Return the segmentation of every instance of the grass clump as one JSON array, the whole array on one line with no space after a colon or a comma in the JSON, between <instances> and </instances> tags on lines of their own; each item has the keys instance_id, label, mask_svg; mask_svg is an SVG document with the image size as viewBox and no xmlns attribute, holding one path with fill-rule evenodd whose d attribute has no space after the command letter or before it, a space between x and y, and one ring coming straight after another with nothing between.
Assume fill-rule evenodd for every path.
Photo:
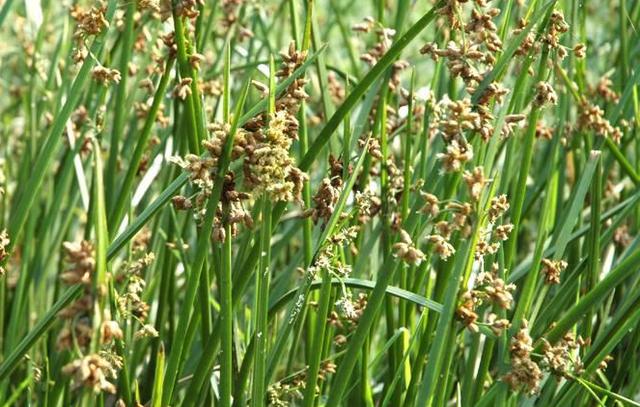
<instances>
[{"instance_id":1,"label":"grass clump","mask_svg":"<svg viewBox=\"0 0 640 407\"><path fill-rule=\"evenodd\" d=\"M6 0L0 7L0 80L0 251L0 402L4 405L39 405L394 406L639 405L640 374L633 362L640 351L639 237L640 159L636 27L640 21L640 3L625 0L600 4L559 0L539 1L272 1L118 0L58 2Z\"/></svg>"}]
</instances>

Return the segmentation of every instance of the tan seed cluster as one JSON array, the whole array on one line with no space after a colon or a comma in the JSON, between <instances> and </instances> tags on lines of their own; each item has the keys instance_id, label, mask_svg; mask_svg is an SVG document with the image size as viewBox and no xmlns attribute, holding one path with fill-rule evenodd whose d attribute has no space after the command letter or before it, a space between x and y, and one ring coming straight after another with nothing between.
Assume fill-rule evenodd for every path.
<instances>
[{"instance_id":1,"label":"tan seed cluster","mask_svg":"<svg viewBox=\"0 0 640 407\"><path fill-rule=\"evenodd\" d=\"M92 280L92 275L95 269L94 248L90 242L84 240L79 242L64 242L63 245L66 261L71 267L61 274L61 279L65 284L72 285L80 283L89 286Z\"/></svg>"},{"instance_id":2,"label":"tan seed cluster","mask_svg":"<svg viewBox=\"0 0 640 407\"><path fill-rule=\"evenodd\" d=\"M548 105L553 105L557 104L558 97L553 88L548 82L541 81L537 83L535 87L536 93L534 103L536 106L541 107Z\"/></svg>"},{"instance_id":3,"label":"tan seed cluster","mask_svg":"<svg viewBox=\"0 0 640 407\"><path fill-rule=\"evenodd\" d=\"M560 275L563 270L568 266L567 262L563 260L551 260L546 258L542 260L542 272L545 277L545 284L552 285L560 283Z\"/></svg>"},{"instance_id":4,"label":"tan seed cluster","mask_svg":"<svg viewBox=\"0 0 640 407\"><path fill-rule=\"evenodd\" d=\"M8 248L10 244L9 236L6 230L3 230L0 234L0 276L4 276L6 272L4 265L7 260L9 256Z\"/></svg>"},{"instance_id":5,"label":"tan seed cluster","mask_svg":"<svg viewBox=\"0 0 640 407\"><path fill-rule=\"evenodd\" d=\"M526 321L524 321L523 326L511 340L510 350L511 356L511 371L502 378L514 390L522 390L529 395L533 395L538 391L543 375L541 370L537 363L531 359L531 353L533 350L532 343L532 339L529 334Z\"/></svg>"},{"instance_id":6,"label":"tan seed cluster","mask_svg":"<svg viewBox=\"0 0 640 407\"><path fill-rule=\"evenodd\" d=\"M543 358L541 362L542 366L548 368L555 374L564 377L570 377L569 373L580 374L582 370L582 365L579 354L572 355L573 351L580 348L581 344L585 344L582 338L575 339L573 334L569 333L552 346L546 339L542 338L542 346Z\"/></svg>"},{"instance_id":7,"label":"tan seed cluster","mask_svg":"<svg viewBox=\"0 0 640 407\"><path fill-rule=\"evenodd\" d=\"M402 260L408 264L413 265L418 265L424 260L425 256L423 252L417 248L416 248L407 232L401 229L399 232L400 234L400 241L393 245L394 255Z\"/></svg>"},{"instance_id":8,"label":"tan seed cluster","mask_svg":"<svg viewBox=\"0 0 640 407\"><path fill-rule=\"evenodd\" d=\"M64 373L73 377L75 383L78 387L82 386L92 390L96 393L105 392L115 394L117 388L107 379L116 377L116 372L113 365L107 360L99 354L91 354L76 360L66 365L62 369Z\"/></svg>"},{"instance_id":9,"label":"tan seed cluster","mask_svg":"<svg viewBox=\"0 0 640 407\"><path fill-rule=\"evenodd\" d=\"M622 137L622 130L618 127L614 127L605 117L604 111L600 107L585 100L581 104L578 110L578 119L577 117L578 128L582 130L589 130L602 137L610 137L614 142L619 143Z\"/></svg>"},{"instance_id":10,"label":"tan seed cluster","mask_svg":"<svg viewBox=\"0 0 640 407\"><path fill-rule=\"evenodd\" d=\"M445 171L450 172L456 172L461 170L464 164L473 158L473 150L470 144L463 141L462 144L456 140L452 140L446 148L446 153L437 153L437 158L442 161Z\"/></svg>"},{"instance_id":11,"label":"tan seed cluster","mask_svg":"<svg viewBox=\"0 0 640 407\"><path fill-rule=\"evenodd\" d=\"M456 252L454 247L442 236L434 234L427 237L428 242L432 244L436 253L443 259L445 260L452 256Z\"/></svg>"},{"instance_id":12,"label":"tan seed cluster","mask_svg":"<svg viewBox=\"0 0 640 407\"><path fill-rule=\"evenodd\" d=\"M504 215L509 208L509 203L505 194L500 195L500 196L492 198L490 207L488 212L489 222L494 223L499 218Z\"/></svg>"},{"instance_id":13,"label":"tan seed cluster","mask_svg":"<svg viewBox=\"0 0 640 407\"><path fill-rule=\"evenodd\" d=\"M463 178L469 189L471 197L474 201L478 201L481 193L484 187L489 180L486 179L484 175L484 169L482 166L478 166L471 171L465 171L463 174Z\"/></svg>"},{"instance_id":14,"label":"tan seed cluster","mask_svg":"<svg viewBox=\"0 0 640 407\"><path fill-rule=\"evenodd\" d=\"M92 71L92 75L93 79L102 84L106 86L115 83L119 83L121 79L121 73L117 69L113 69L102 66L95 66Z\"/></svg>"}]
</instances>

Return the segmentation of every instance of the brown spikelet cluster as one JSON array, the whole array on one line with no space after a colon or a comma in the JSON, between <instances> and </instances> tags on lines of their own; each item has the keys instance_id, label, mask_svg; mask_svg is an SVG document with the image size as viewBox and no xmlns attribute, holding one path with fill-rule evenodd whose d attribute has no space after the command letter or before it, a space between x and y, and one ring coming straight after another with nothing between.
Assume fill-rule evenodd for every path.
<instances>
[{"instance_id":1,"label":"brown spikelet cluster","mask_svg":"<svg viewBox=\"0 0 640 407\"><path fill-rule=\"evenodd\" d=\"M92 332L90 324L90 316L93 309L94 295L92 288L92 280L95 269L94 246L88 241L83 240L78 242L64 242L63 247L65 254L65 261L70 267L60 274L60 278L65 285L84 284L84 292L82 296L60 312L58 316L68 321L58 335L56 346L59 350L73 349L74 341L81 347L86 347L90 344ZM79 320L75 324L73 320Z\"/></svg>"},{"instance_id":2,"label":"brown spikelet cluster","mask_svg":"<svg viewBox=\"0 0 640 407\"><path fill-rule=\"evenodd\" d=\"M475 280L473 289L464 292L461 296L456 310L456 314L463 324L466 327L473 332L478 332L480 325L487 325L492 331L498 335L506 328L510 327L510 322L503 318L498 318L494 313L489 313L485 322L478 322L479 317L478 313L482 306L488 304L503 309L510 309L513 303L513 292L516 286L512 284L506 284L503 279L498 276L499 265L494 262L490 272L483 272L479 273Z\"/></svg>"},{"instance_id":3,"label":"brown spikelet cluster","mask_svg":"<svg viewBox=\"0 0 640 407\"><path fill-rule=\"evenodd\" d=\"M328 221L332 214L338 201L343 185L342 177L343 167L339 160L330 155L329 159L331 168L330 177L324 178L321 183L312 199L313 201L313 207L311 215L315 223L322 219L324 222Z\"/></svg>"},{"instance_id":4,"label":"brown spikelet cluster","mask_svg":"<svg viewBox=\"0 0 640 407\"><path fill-rule=\"evenodd\" d=\"M10 244L9 236L6 230L2 230L0 233L0 276L4 276L6 272L4 266L9 256L8 248Z\"/></svg>"},{"instance_id":5,"label":"brown spikelet cluster","mask_svg":"<svg viewBox=\"0 0 640 407\"><path fill-rule=\"evenodd\" d=\"M72 52L72 59L77 64L83 62L89 53L85 43L88 38L99 34L109 26L109 22L105 18L106 6L101 2L87 10L83 9L80 5L73 5L70 9L70 15L76 22L74 34L75 45Z\"/></svg>"},{"instance_id":6,"label":"brown spikelet cluster","mask_svg":"<svg viewBox=\"0 0 640 407\"><path fill-rule=\"evenodd\" d=\"M596 105L584 100L578 110L577 125L579 129L591 131L601 137L610 137L614 142L619 143L622 137L622 130L618 127L613 126L606 118L603 109Z\"/></svg>"},{"instance_id":7,"label":"brown spikelet cluster","mask_svg":"<svg viewBox=\"0 0 640 407\"><path fill-rule=\"evenodd\" d=\"M536 93L534 103L536 106L541 107L547 105L553 105L557 104L557 95L552 86L547 82L538 82L535 87Z\"/></svg>"},{"instance_id":8,"label":"brown spikelet cluster","mask_svg":"<svg viewBox=\"0 0 640 407\"><path fill-rule=\"evenodd\" d=\"M245 184L256 194L265 194L275 201L300 201L303 182L306 180L306 176L294 165L294 161L289 152L292 140L290 136L292 123L290 119L292 117L286 110L279 110L269 120L268 128L263 132L256 134L256 145L247 151L247 156L245 162Z\"/></svg>"},{"instance_id":9,"label":"brown spikelet cluster","mask_svg":"<svg viewBox=\"0 0 640 407\"><path fill-rule=\"evenodd\" d=\"M101 66L98 66L92 69L92 75L93 79L102 84L106 86L113 83L119 83L121 79L121 73L117 69L113 69Z\"/></svg>"},{"instance_id":10,"label":"brown spikelet cluster","mask_svg":"<svg viewBox=\"0 0 640 407\"><path fill-rule=\"evenodd\" d=\"M91 285L93 272L95 268L94 247L89 241L84 240L79 242L64 242L63 245L66 261L71 267L61 274L61 279L65 284L70 285L81 283L87 286Z\"/></svg>"},{"instance_id":11,"label":"brown spikelet cluster","mask_svg":"<svg viewBox=\"0 0 640 407\"><path fill-rule=\"evenodd\" d=\"M560 275L563 270L568 266L567 262L563 260L551 260L546 258L542 260L542 272L545 278L545 284L551 285L560 283Z\"/></svg>"},{"instance_id":12,"label":"brown spikelet cluster","mask_svg":"<svg viewBox=\"0 0 640 407\"><path fill-rule=\"evenodd\" d=\"M116 388L114 384L109 381L109 378L116 378L116 370L112 363L100 354L91 354L73 361L63 367L63 373L72 376L77 387L86 387L96 393L104 392L111 393L116 393Z\"/></svg>"},{"instance_id":13,"label":"brown spikelet cluster","mask_svg":"<svg viewBox=\"0 0 640 407\"><path fill-rule=\"evenodd\" d=\"M253 118L235 132L231 149L231 161L242 160L242 177L238 178L234 172L230 171L225 176L223 196L214 219L213 240L222 242L225 238L225 226L231 224L233 237L239 233L239 224L250 228L254 222L242 202L259 197L263 195L274 202L301 202L302 187L308 176L295 166L295 161L290 152L293 141L297 138L298 128L297 113L301 103L309 96L304 92L305 78L297 78L276 101L276 110L269 118L263 113ZM173 161L189 173L189 180L198 188L193 197L175 196L172 201L176 208L182 210L195 209L196 219L202 220L205 212L205 204L212 191L214 178L231 128L228 123L214 122L208 126L209 138L202 142L207 154L200 157L189 153L183 158L174 156ZM307 52L297 51L293 41L287 51L281 54L283 62L276 76L282 80L288 78L304 61ZM179 83L174 92L175 96L186 98L190 93L191 79L187 77L188 83ZM242 179L242 185L238 183L237 179Z\"/></svg>"},{"instance_id":14,"label":"brown spikelet cluster","mask_svg":"<svg viewBox=\"0 0 640 407\"><path fill-rule=\"evenodd\" d=\"M585 341L580 337L576 339L572 333L567 333L563 338L553 345L549 343L546 339L542 338L542 347L543 357L541 363L542 366L548 369L554 374L560 377L571 378L572 375L578 375L582 373L582 364L579 353L575 351L585 345Z\"/></svg>"},{"instance_id":15,"label":"brown spikelet cluster","mask_svg":"<svg viewBox=\"0 0 640 407\"><path fill-rule=\"evenodd\" d=\"M543 375L542 371L536 362L531 359L531 354L533 350L532 342L532 338L530 337L526 321L523 321L523 325L521 328L511 340L510 348L511 360L511 371L502 378L513 390L521 390L530 395L532 395L538 392Z\"/></svg>"},{"instance_id":16,"label":"brown spikelet cluster","mask_svg":"<svg viewBox=\"0 0 640 407\"><path fill-rule=\"evenodd\" d=\"M248 211L245 207L243 202L250 199L250 194L243 192L236 191L235 174L230 171L226 174L223 186L222 198L215 216L212 237L215 242L223 242L226 238L226 226L230 226L231 238L236 237L240 231L240 225L250 229L253 227L253 219Z\"/></svg>"},{"instance_id":17,"label":"brown spikelet cluster","mask_svg":"<svg viewBox=\"0 0 640 407\"><path fill-rule=\"evenodd\" d=\"M124 264L122 269L116 279L124 282L122 290L118 292L116 301L118 306L119 313L124 317L132 316L143 325L148 316L150 307L142 298L146 283L143 277L143 273L155 260L155 255L152 253L143 253L135 260Z\"/></svg>"},{"instance_id":18,"label":"brown spikelet cluster","mask_svg":"<svg viewBox=\"0 0 640 407\"><path fill-rule=\"evenodd\" d=\"M74 36L77 38L83 39L87 37L96 35L109 26L109 22L105 19L106 5L101 4L92 7L88 10L83 9L78 5L71 6L70 14L77 24Z\"/></svg>"},{"instance_id":19,"label":"brown spikelet cluster","mask_svg":"<svg viewBox=\"0 0 640 407\"><path fill-rule=\"evenodd\" d=\"M191 19L194 19L198 17L200 13L198 9L199 7L205 4L204 0L178 0L175 6L176 14L179 16Z\"/></svg>"},{"instance_id":20,"label":"brown spikelet cluster","mask_svg":"<svg viewBox=\"0 0 640 407\"><path fill-rule=\"evenodd\" d=\"M408 264L413 265L418 265L424 260L425 256L423 252L414 246L410 236L406 231L400 229L400 241L393 245L394 253L395 256L401 259ZM443 256L445 258L449 256Z\"/></svg>"}]
</instances>

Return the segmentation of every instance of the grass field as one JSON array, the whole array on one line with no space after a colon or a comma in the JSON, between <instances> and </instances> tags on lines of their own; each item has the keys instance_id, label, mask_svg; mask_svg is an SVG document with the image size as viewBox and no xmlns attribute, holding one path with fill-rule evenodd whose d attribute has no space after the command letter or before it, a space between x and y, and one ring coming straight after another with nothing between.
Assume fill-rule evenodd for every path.
<instances>
[{"instance_id":1,"label":"grass field","mask_svg":"<svg viewBox=\"0 0 640 407\"><path fill-rule=\"evenodd\" d=\"M301 406L305 407L640 406L640 138L640 33L640 2L633 0L24 0L3 0L0 11L0 406Z\"/></svg>"}]
</instances>

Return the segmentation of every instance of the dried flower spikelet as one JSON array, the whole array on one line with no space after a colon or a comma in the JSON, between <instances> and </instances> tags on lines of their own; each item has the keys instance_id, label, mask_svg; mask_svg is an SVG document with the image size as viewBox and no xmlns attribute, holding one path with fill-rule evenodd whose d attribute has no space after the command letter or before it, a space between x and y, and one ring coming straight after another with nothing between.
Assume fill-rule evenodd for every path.
<instances>
[{"instance_id":1,"label":"dried flower spikelet","mask_svg":"<svg viewBox=\"0 0 640 407\"><path fill-rule=\"evenodd\" d=\"M341 192L341 185L335 186L329 178L324 178L321 183L316 193L313 198L314 207L312 213L314 223L317 223L321 219L327 222L333 213Z\"/></svg>"},{"instance_id":2,"label":"dried flower spikelet","mask_svg":"<svg viewBox=\"0 0 640 407\"><path fill-rule=\"evenodd\" d=\"M614 126L605 118L603 110L598 106L592 104L585 100L581 104L578 110L578 128L582 130L590 130L602 137L610 137L615 143L620 143L622 132L620 128Z\"/></svg>"},{"instance_id":3,"label":"dried flower spikelet","mask_svg":"<svg viewBox=\"0 0 640 407\"><path fill-rule=\"evenodd\" d=\"M551 260L546 258L542 260L542 272L545 277L545 284L551 285L560 283L560 275L563 270L568 266L567 262L563 260Z\"/></svg>"},{"instance_id":4,"label":"dried flower spikelet","mask_svg":"<svg viewBox=\"0 0 640 407\"><path fill-rule=\"evenodd\" d=\"M479 332L479 328L477 324L478 316L475 310L477 303L477 299L471 291L467 291L462 294L460 302L456 311L456 315L461 319L463 324L471 331L475 333Z\"/></svg>"},{"instance_id":5,"label":"dried flower spikelet","mask_svg":"<svg viewBox=\"0 0 640 407\"><path fill-rule=\"evenodd\" d=\"M552 140L554 132L552 127L545 125L545 123L541 121L536 124L536 128L535 137L538 139L543 138L541 139Z\"/></svg>"},{"instance_id":6,"label":"dried flower spikelet","mask_svg":"<svg viewBox=\"0 0 640 407\"><path fill-rule=\"evenodd\" d=\"M186 210L191 209L193 205L190 199L186 197L181 195L176 195L178 196L174 196L171 200L173 205L176 210Z\"/></svg>"},{"instance_id":7,"label":"dried flower spikelet","mask_svg":"<svg viewBox=\"0 0 640 407\"><path fill-rule=\"evenodd\" d=\"M503 224L505 225L500 225L495 228L494 233L495 237L499 240L504 241L508 240L509 236L512 231L514 227L513 224Z\"/></svg>"},{"instance_id":8,"label":"dried flower spikelet","mask_svg":"<svg viewBox=\"0 0 640 407\"><path fill-rule=\"evenodd\" d=\"M541 107L548 105L553 105L557 104L558 97L550 83L542 81L537 83L535 87L536 93L534 103L536 106Z\"/></svg>"},{"instance_id":9,"label":"dried flower spikelet","mask_svg":"<svg viewBox=\"0 0 640 407\"><path fill-rule=\"evenodd\" d=\"M93 296L90 294L86 294L76 301L59 312L58 317L65 319L72 319L77 316L87 314L93 307Z\"/></svg>"},{"instance_id":10,"label":"dried flower spikelet","mask_svg":"<svg viewBox=\"0 0 640 407\"><path fill-rule=\"evenodd\" d=\"M536 393L539 389L542 378L542 372L539 366L535 362L531 360L531 352L533 351L532 342L527 326L526 320L524 320L521 328L511 340L510 348L511 358L511 371L502 378L514 390L522 390L531 395Z\"/></svg>"},{"instance_id":11,"label":"dried flower spikelet","mask_svg":"<svg viewBox=\"0 0 640 407\"><path fill-rule=\"evenodd\" d=\"M217 97L221 95L223 91L223 85L219 80L215 80L200 80L198 88L203 96L213 97Z\"/></svg>"},{"instance_id":12,"label":"dried flower spikelet","mask_svg":"<svg viewBox=\"0 0 640 407\"><path fill-rule=\"evenodd\" d=\"M464 171L463 177L469 189L471 197L476 201L480 198L480 195L485 185L488 181L484 175L484 169L481 165L473 169L473 171Z\"/></svg>"},{"instance_id":13,"label":"dried flower spikelet","mask_svg":"<svg viewBox=\"0 0 640 407\"><path fill-rule=\"evenodd\" d=\"M614 103L618 103L620 97L619 93L612 89L613 83L609 76L602 76L598 82L594 91L598 96L607 102Z\"/></svg>"},{"instance_id":14,"label":"dried flower spikelet","mask_svg":"<svg viewBox=\"0 0 640 407\"><path fill-rule=\"evenodd\" d=\"M451 140L446 149L446 153L438 153L436 157L442 161L445 171L450 172L456 172L461 170L462 166L473 158L473 153L471 145L465 142L460 143L456 140Z\"/></svg>"},{"instance_id":15,"label":"dried flower spikelet","mask_svg":"<svg viewBox=\"0 0 640 407\"><path fill-rule=\"evenodd\" d=\"M399 258L408 264L413 265L418 265L424 260L425 256L423 252L417 248L415 246L412 242L411 238L407 232L401 229L399 230L400 236L401 241L394 244L393 247L394 252L394 256Z\"/></svg>"},{"instance_id":16,"label":"dried flower spikelet","mask_svg":"<svg viewBox=\"0 0 640 407\"><path fill-rule=\"evenodd\" d=\"M439 199L435 195L421 191L420 193L422 197L425 201L425 204L421 207L420 212L427 214L433 217L437 217L440 211L439 204Z\"/></svg>"},{"instance_id":17,"label":"dried flower spikelet","mask_svg":"<svg viewBox=\"0 0 640 407\"><path fill-rule=\"evenodd\" d=\"M551 15L550 20L548 27L547 33L544 35L543 39L550 47L559 51L564 51L564 48L561 48L559 42L560 35L568 31L569 27L564 18L564 16L560 10L554 10ZM558 54L562 58L567 54Z\"/></svg>"},{"instance_id":18,"label":"dried flower spikelet","mask_svg":"<svg viewBox=\"0 0 640 407\"><path fill-rule=\"evenodd\" d=\"M438 107L440 113L436 124L446 141L453 140L460 144L467 144L465 140L460 140L464 132L470 130L478 130L481 126L481 118L479 113L473 110L473 105L470 98L466 98L462 100L454 101L445 99L440 102Z\"/></svg>"},{"instance_id":19,"label":"dried flower spikelet","mask_svg":"<svg viewBox=\"0 0 640 407\"><path fill-rule=\"evenodd\" d=\"M356 32L367 33L371 31L375 26L375 21L373 17L369 16L368 16L363 19L363 22L352 25L351 29Z\"/></svg>"},{"instance_id":20,"label":"dried flower spikelet","mask_svg":"<svg viewBox=\"0 0 640 407\"><path fill-rule=\"evenodd\" d=\"M380 212L381 206L381 201L379 197L368 188L363 191L357 191L355 196L356 200L355 204L358 210L358 220L360 224L364 224L368 222L376 215Z\"/></svg>"},{"instance_id":21,"label":"dried flower spikelet","mask_svg":"<svg viewBox=\"0 0 640 407\"><path fill-rule=\"evenodd\" d=\"M598 367L598 369L602 370L603 371L607 369L609 363L615 359L610 355L607 355L600 363Z\"/></svg>"},{"instance_id":22,"label":"dried flower spikelet","mask_svg":"<svg viewBox=\"0 0 640 407\"><path fill-rule=\"evenodd\" d=\"M149 10L157 13L161 11L160 4L160 0L138 0L138 6L140 10Z\"/></svg>"},{"instance_id":23,"label":"dried flower spikelet","mask_svg":"<svg viewBox=\"0 0 640 407\"><path fill-rule=\"evenodd\" d=\"M329 93L331 96L333 101L338 105L342 103L346 97L346 93L345 88L338 79L335 73L332 71L327 74L327 84Z\"/></svg>"},{"instance_id":24,"label":"dried flower spikelet","mask_svg":"<svg viewBox=\"0 0 640 407\"><path fill-rule=\"evenodd\" d=\"M116 388L107 378L116 378L116 373L113 364L100 355L96 354L92 354L76 360L64 366L62 370L65 374L73 376L76 387L82 386L92 390L96 393L105 392L115 394Z\"/></svg>"},{"instance_id":25,"label":"dried flower spikelet","mask_svg":"<svg viewBox=\"0 0 640 407\"><path fill-rule=\"evenodd\" d=\"M430 235L426 238L434 247L436 253L444 260L446 260L456 252L454 247L442 236L434 234L435 235Z\"/></svg>"},{"instance_id":26,"label":"dried flower spikelet","mask_svg":"<svg viewBox=\"0 0 640 407\"><path fill-rule=\"evenodd\" d=\"M283 201L287 202L296 201L300 202L303 182L307 179L307 175L294 166L294 160L289 154L292 140L289 134L289 128L292 116L285 110L280 110L273 115L265 132L260 135L260 139L255 146L250 149L246 149L247 155L245 162L245 183L254 190L257 194L264 193L275 201Z\"/></svg>"},{"instance_id":27,"label":"dried flower spikelet","mask_svg":"<svg viewBox=\"0 0 640 407\"><path fill-rule=\"evenodd\" d=\"M92 71L92 76L94 80L105 86L107 86L113 83L119 83L121 79L121 73L117 69L113 69L102 66L95 66Z\"/></svg>"},{"instance_id":28,"label":"dried flower spikelet","mask_svg":"<svg viewBox=\"0 0 640 407\"><path fill-rule=\"evenodd\" d=\"M396 33L395 29L386 28L378 23L376 24L372 19L367 18L362 25L357 25L353 27L360 32L368 32L377 26L377 27L374 31L377 38L377 42L365 52L361 54L360 59L369 65L372 66L376 64L388 50L391 46L392 40Z\"/></svg>"},{"instance_id":29,"label":"dried flower spikelet","mask_svg":"<svg viewBox=\"0 0 640 407\"><path fill-rule=\"evenodd\" d=\"M60 331L56 340L56 349L59 351L70 350L74 348L76 344L82 349L84 349L90 344L92 336L92 330L88 323L83 321L80 321L74 324L69 324Z\"/></svg>"},{"instance_id":30,"label":"dried flower spikelet","mask_svg":"<svg viewBox=\"0 0 640 407\"><path fill-rule=\"evenodd\" d=\"M479 260L487 255L492 255L496 254L500 247L499 243L493 242L493 243L487 240L481 240L476 244L475 255L475 260Z\"/></svg>"},{"instance_id":31,"label":"dried flower spikelet","mask_svg":"<svg viewBox=\"0 0 640 407\"><path fill-rule=\"evenodd\" d=\"M150 338L157 337L160 335L159 334L153 325L145 324L139 330L135 332L134 337L134 338L138 339L145 338Z\"/></svg>"},{"instance_id":32,"label":"dried flower spikelet","mask_svg":"<svg viewBox=\"0 0 640 407\"><path fill-rule=\"evenodd\" d=\"M613 239L614 243L622 248L626 248L632 243L633 239L629 231L629 225L624 224L614 229Z\"/></svg>"},{"instance_id":33,"label":"dried flower spikelet","mask_svg":"<svg viewBox=\"0 0 640 407\"><path fill-rule=\"evenodd\" d=\"M508 319L498 319L496 314L490 313L487 318L487 322L491 330L497 335L501 335L504 330L510 328L511 324Z\"/></svg>"},{"instance_id":34,"label":"dried flower spikelet","mask_svg":"<svg viewBox=\"0 0 640 407\"><path fill-rule=\"evenodd\" d=\"M539 390L540 384L542 380L543 374L539 366L529 358L515 359L514 357L511 364L511 371L504 376L503 379L513 390L521 390L530 395L536 394Z\"/></svg>"},{"instance_id":35,"label":"dried flower spikelet","mask_svg":"<svg viewBox=\"0 0 640 407\"><path fill-rule=\"evenodd\" d=\"M175 87L172 93L174 97L182 100L186 100L190 96L192 92L191 86L193 79L189 77L182 79Z\"/></svg>"},{"instance_id":36,"label":"dried flower spikelet","mask_svg":"<svg viewBox=\"0 0 640 407\"><path fill-rule=\"evenodd\" d=\"M176 14L183 17L191 19L196 19L199 15L198 5L204 5L204 0L178 0L175 4Z\"/></svg>"},{"instance_id":37,"label":"dried flower spikelet","mask_svg":"<svg viewBox=\"0 0 640 407\"><path fill-rule=\"evenodd\" d=\"M356 314L356 309L350 295L345 295L338 300L335 304L340 314L345 318L350 320L358 318L357 312Z\"/></svg>"},{"instance_id":38,"label":"dried flower spikelet","mask_svg":"<svg viewBox=\"0 0 640 407\"><path fill-rule=\"evenodd\" d=\"M6 272L5 268L3 266L8 258L9 256L8 248L10 244L9 236L6 230L3 230L0 234L0 276L4 276Z\"/></svg>"},{"instance_id":39,"label":"dried flower spikelet","mask_svg":"<svg viewBox=\"0 0 640 407\"><path fill-rule=\"evenodd\" d=\"M189 54L188 61L190 64L195 70L199 70L200 68L200 64L206 60L205 56L201 54L197 53L194 53L190 55Z\"/></svg>"},{"instance_id":40,"label":"dried flower spikelet","mask_svg":"<svg viewBox=\"0 0 640 407\"><path fill-rule=\"evenodd\" d=\"M107 319L102 322L100 329L101 335L101 344L108 344L115 340L121 340L123 337L123 332L120 327L117 321L109 320L111 319Z\"/></svg>"},{"instance_id":41,"label":"dried flower spikelet","mask_svg":"<svg viewBox=\"0 0 640 407\"><path fill-rule=\"evenodd\" d=\"M585 58L587 49L586 45L582 43L581 43L574 45L573 51L575 56L580 59Z\"/></svg>"},{"instance_id":42,"label":"dried flower spikelet","mask_svg":"<svg viewBox=\"0 0 640 407\"><path fill-rule=\"evenodd\" d=\"M506 195L503 194L499 196L492 198L490 207L488 213L490 223L494 223L497 219L504 215L504 214L509 208L509 204Z\"/></svg>"},{"instance_id":43,"label":"dried flower spikelet","mask_svg":"<svg viewBox=\"0 0 640 407\"><path fill-rule=\"evenodd\" d=\"M89 242L84 240L79 242L64 242L63 247L65 254L65 260L72 267L63 272L60 278L65 284L72 285L80 283L89 286L91 283L91 275L93 274L95 267L94 250L93 245Z\"/></svg>"},{"instance_id":44,"label":"dried flower spikelet","mask_svg":"<svg viewBox=\"0 0 640 407\"><path fill-rule=\"evenodd\" d=\"M467 202L462 203L456 202L449 202L446 206L447 210L453 212L453 226L456 230L460 230L466 235L469 231L469 222L470 216L473 212L473 208L471 204Z\"/></svg>"},{"instance_id":45,"label":"dried flower spikelet","mask_svg":"<svg viewBox=\"0 0 640 407\"><path fill-rule=\"evenodd\" d=\"M74 35L77 38L86 38L86 37L99 34L102 30L109 26L109 24L105 17L106 5L102 5L98 6L94 6L88 11L83 10L78 6L72 6L71 11L71 16L77 21L77 26Z\"/></svg>"},{"instance_id":46,"label":"dried flower spikelet","mask_svg":"<svg viewBox=\"0 0 640 407\"><path fill-rule=\"evenodd\" d=\"M504 280L498 276L498 263L493 263L491 272L483 272L478 275L476 281L476 289L477 295L487 299L501 308L506 309L510 309L513 302L513 293L516 288L514 284L506 284Z\"/></svg>"},{"instance_id":47,"label":"dried flower spikelet","mask_svg":"<svg viewBox=\"0 0 640 407\"><path fill-rule=\"evenodd\" d=\"M465 3L465 0L447 0L442 7L437 10L438 14L447 18L448 26L453 30L457 30L461 28L463 23L460 17L462 14L461 3Z\"/></svg>"},{"instance_id":48,"label":"dried flower spikelet","mask_svg":"<svg viewBox=\"0 0 640 407\"><path fill-rule=\"evenodd\" d=\"M525 120L526 116L523 114L511 114L505 116L504 123L501 130L501 136L505 138L510 137L515 131L519 124Z\"/></svg>"}]
</instances>

